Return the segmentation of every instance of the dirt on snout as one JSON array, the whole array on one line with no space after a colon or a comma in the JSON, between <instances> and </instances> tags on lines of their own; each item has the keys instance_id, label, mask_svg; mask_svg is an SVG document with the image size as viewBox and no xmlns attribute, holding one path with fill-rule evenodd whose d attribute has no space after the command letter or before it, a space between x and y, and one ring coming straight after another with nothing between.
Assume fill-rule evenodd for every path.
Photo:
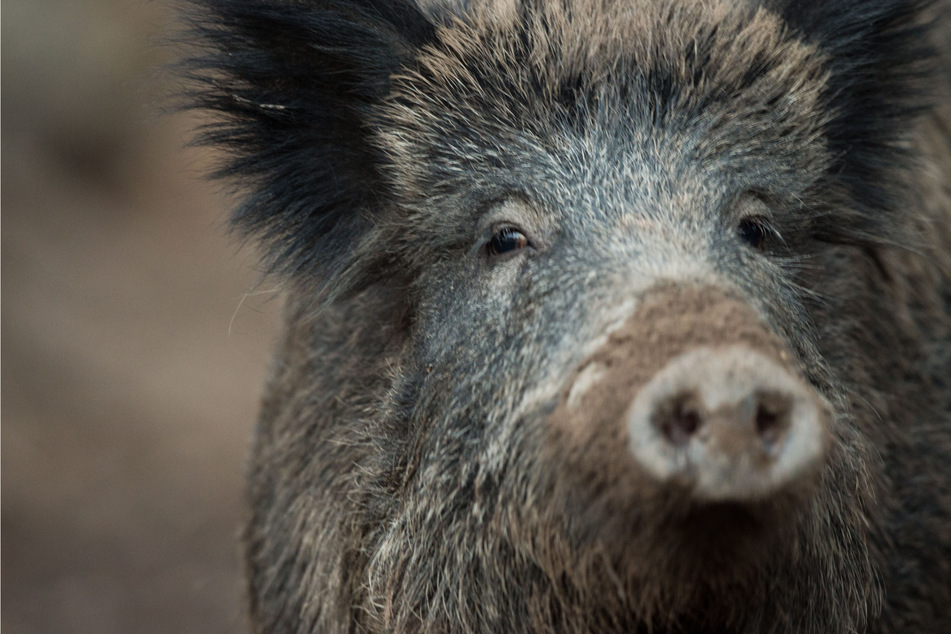
<instances>
[{"instance_id":1,"label":"dirt on snout","mask_svg":"<svg viewBox=\"0 0 951 634\"><path fill-rule=\"evenodd\" d=\"M712 289L688 287L665 287L652 292L631 318L610 336L607 342L578 369L553 416L553 427L585 444L592 441L590 434L609 439L609 443L625 445L623 416L640 389L675 357L692 348L703 346L715 347L740 344L763 353L784 365L789 363L789 354L778 337L766 329L752 307L739 300Z\"/></svg>"}]
</instances>

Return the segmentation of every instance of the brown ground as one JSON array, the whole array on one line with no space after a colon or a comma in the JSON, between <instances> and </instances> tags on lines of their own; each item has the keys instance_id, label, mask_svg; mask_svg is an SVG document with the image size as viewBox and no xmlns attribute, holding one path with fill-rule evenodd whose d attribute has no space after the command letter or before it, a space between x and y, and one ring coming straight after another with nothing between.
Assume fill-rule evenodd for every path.
<instances>
[{"instance_id":1,"label":"brown ground","mask_svg":"<svg viewBox=\"0 0 951 634\"><path fill-rule=\"evenodd\" d=\"M269 292L242 299L246 292L257 292L253 255L238 252L222 228L227 200L199 178L210 160L203 152L181 150L192 122L183 116L163 117L158 110L169 83L156 69L172 55L153 41L169 31L169 14L161 5L133 0L9 0L3 3L2 61L2 594L3 634L42 632L234 632L244 630L237 542L245 453L280 306Z\"/></svg>"}]
</instances>

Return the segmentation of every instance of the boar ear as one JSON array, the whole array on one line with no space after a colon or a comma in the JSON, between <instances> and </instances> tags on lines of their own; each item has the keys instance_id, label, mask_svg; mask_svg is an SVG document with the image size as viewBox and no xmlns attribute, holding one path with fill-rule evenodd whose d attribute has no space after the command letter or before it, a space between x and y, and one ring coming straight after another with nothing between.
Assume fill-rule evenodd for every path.
<instances>
[{"instance_id":1,"label":"boar ear","mask_svg":"<svg viewBox=\"0 0 951 634\"><path fill-rule=\"evenodd\" d=\"M216 117L201 129L196 143L223 147L227 157L215 175L233 180L246 195L231 220L243 234L264 240L271 270L287 274L316 274L325 281L348 266L357 240L373 225L372 208L386 195L380 173L382 157L368 140L368 111L388 93L392 74L411 61L420 47L435 38L435 28L410 0L189 0L185 13L188 42L197 52L180 65L186 81L186 107L211 111Z\"/></svg>"},{"instance_id":2,"label":"boar ear","mask_svg":"<svg viewBox=\"0 0 951 634\"><path fill-rule=\"evenodd\" d=\"M895 208L894 192L902 190L895 179L901 165L908 164L908 157L902 155L902 143L911 130L914 118L933 104L935 95L931 94L934 83L929 81L937 70L936 53L932 50L928 16L934 13L933 3L926 0L777 0L773 3L793 30L806 41L816 44L827 58L828 80L827 105L832 117L827 127L830 150L839 163L832 168L864 212L849 220L862 226L849 227L853 235L869 237L882 234L882 226L875 227L889 216L885 211Z\"/></svg>"}]
</instances>

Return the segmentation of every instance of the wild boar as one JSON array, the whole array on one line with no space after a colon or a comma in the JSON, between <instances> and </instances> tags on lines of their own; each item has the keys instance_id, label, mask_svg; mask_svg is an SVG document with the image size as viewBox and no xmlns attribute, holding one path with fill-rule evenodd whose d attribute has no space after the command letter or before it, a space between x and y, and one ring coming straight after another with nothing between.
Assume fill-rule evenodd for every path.
<instances>
[{"instance_id":1,"label":"wild boar","mask_svg":"<svg viewBox=\"0 0 951 634\"><path fill-rule=\"evenodd\" d=\"M951 632L951 123L944 6L916 0L629 0L193 0L186 12L194 53L184 63L191 106L216 113L198 139L228 152L219 175L247 193L233 215L234 226L263 245L269 270L286 290L286 326L263 403L249 470L249 519L244 533L251 621L258 632Z\"/></svg>"}]
</instances>

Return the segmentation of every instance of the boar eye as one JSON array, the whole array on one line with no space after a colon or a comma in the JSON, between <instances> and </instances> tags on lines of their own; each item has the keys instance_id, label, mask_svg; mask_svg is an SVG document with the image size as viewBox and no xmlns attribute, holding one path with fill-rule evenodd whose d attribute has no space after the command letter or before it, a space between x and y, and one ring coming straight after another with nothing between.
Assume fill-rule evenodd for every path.
<instances>
[{"instance_id":1,"label":"boar eye","mask_svg":"<svg viewBox=\"0 0 951 634\"><path fill-rule=\"evenodd\" d=\"M496 231L487 245L488 254L498 256L521 249L529 246L528 238L518 229L511 227L506 227Z\"/></svg>"},{"instance_id":2,"label":"boar eye","mask_svg":"<svg viewBox=\"0 0 951 634\"><path fill-rule=\"evenodd\" d=\"M747 218L740 222L737 229L740 239L753 248L760 250L762 249L769 230L762 220L751 218Z\"/></svg>"}]
</instances>

